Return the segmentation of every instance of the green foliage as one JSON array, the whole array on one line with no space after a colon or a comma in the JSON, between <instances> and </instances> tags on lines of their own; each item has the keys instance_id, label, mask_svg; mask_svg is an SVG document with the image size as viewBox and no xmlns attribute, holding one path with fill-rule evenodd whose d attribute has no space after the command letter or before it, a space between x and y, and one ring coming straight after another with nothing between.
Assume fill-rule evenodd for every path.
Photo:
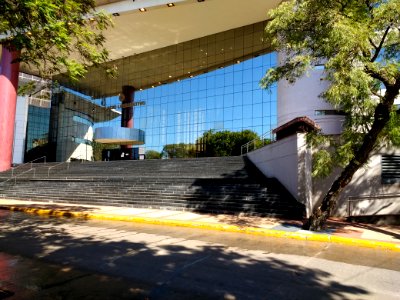
<instances>
[{"instance_id":1,"label":"green foliage","mask_svg":"<svg viewBox=\"0 0 400 300\"><path fill-rule=\"evenodd\" d=\"M92 144L93 153L93 157L94 161L102 161L102 151L105 149L116 149L120 147L119 145L109 144L97 143L99 142L92 141L91 146Z\"/></svg>"},{"instance_id":2,"label":"green foliage","mask_svg":"<svg viewBox=\"0 0 400 300\"><path fill-rule=\"evenodd\" d=\"M160 159L161 157L161 153L154 150L150 150L146 151L145 155L146 159Z\"/></svg>"},{"instance_id":3,"label":"green foliage","mask_svg":"<svg viewBox=\"0 0 400 300\"><path fill-rule=\"evenodd\" d=\"M290 0L284 2L269 14L271 20L266 27L266 37L282 55L281 65L269 70L260 83L262 87L268 88L280 80L287 80L292 83L299 77L304 75L316 65L323 63L325 67L325 80L330 81L330 86L321 96L334 107L345 112L346 116L343 133L340 138L335 139L328 137L319 138L315 135L309 137L309 144L316 146L321 150L314 157L314 176L328 175L335 165L345 166L352 160L367 138L371 138L371 129L375 119L381 117L375 113L379 105L392 107L390 120L385 129L377 135L376 145L400 145L399 115L395 112L394 99L399 94L400 80L400 0L345 0L341 1L319 0Z\"/></svg>"},{"instance_id":4,"label":"green foliage","mask_svg":"<svg viewBox=\"0 0 400 300\"><path fill-rule=\"evenodd\" d=\"M89 66L98 66L108 60L108 51L103 47L105 40L102 32L112 24L110 16L103 12L94 11L95 0L11 0L0 3L0 43L7 47L20 51L19 61L23 62L32 68L37 69L41 77L48 77L54 73L65 72L74 80L84 76Z\"/></svg>"},{"instance_id":5,"label":"green foliage","mask_svg":"<svg viewBox=\"0 0 400 300\"><path fill-rule=\"evenodd\" d=\"M191 158L196 157L196 146L192 144L178 143L180 144L168 144L163 147L162 154L161 156L165 158Z\"/></svg>"},{"instance_id":6,"label":"green foliage","mask_svg":"<svg viewBox=\"0 0 400 300\"><path fill-rule=\"evenodd\" d=\"M240 132L222 131L215 132L211 130L209 130L202 135L195 143L203 145L204 150L199 154L202 156L214 157L215 156L236 156L241 155L241 146L247 143L247 142L255 140L256 147L264 142L259 139L257 134L250 130L245 130ZM263 143L266 144L270 142L267 140ZM254 147L253 143L250 147Z\"/></svg>"},{"instance_id":7,"label":"green foliage","mask_svg":"<svg viewBox=\"0 0 400 300\"><path fill-rule=\"evenodd\" d=\"M36 89L36 83L33 81L31 81L25 84L21 84L23 85L18 86L18 95L24 96L27 95L32 94Z\"/></svg>"},{"instance_id":8,"label":"green foliage","mask_svg":"<svg viewBox=\"0 0 400 300\"><path fill-rule=\"evenodd\" d=\"M386 135L388 136L388 140L394 145L398 147L400 147L400 110L396 111L392 111L390 120L386 129Z\"/></svg>"},{"instance_id":9,"label":"green foliage","mask_svg":"<svg viewBox=\"0 0 400 300\"><path fill-rule=\"evenodd\" d=\"M197 139L195 144L187 144L183 143L175 144L169 144L165 145L161 154L161 157L168 158L182 158L205 157L233 156L237 156L241 154L241 146L250 141L255 142L250 145L257 148L272 142L269 139L261 140L256 133L250 130L245 130L240 132L222 131L217 131L209 130L203 134L200 138ZM147 151L146 156L147 158Z\"/></svg>"}]
</instances>

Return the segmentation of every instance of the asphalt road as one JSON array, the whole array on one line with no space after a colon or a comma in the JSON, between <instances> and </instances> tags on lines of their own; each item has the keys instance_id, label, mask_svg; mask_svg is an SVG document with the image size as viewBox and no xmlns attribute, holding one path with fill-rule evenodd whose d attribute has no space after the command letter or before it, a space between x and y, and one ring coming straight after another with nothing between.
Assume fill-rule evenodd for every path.
<instances>
[{"instance_id":1,"label":"asphalt road","mask_svg":"<svg viewBox=\"0 0 400 300\"><path fill-rule=\"evenodd\" d=\"M94 221L40 217L4 211L0 212L0 299L386 299L398 299L400 294L400 254L396 252L345 246L334 244L301 241L174 227L169 227L119 222Z\"/></svg>"}]
</instances>

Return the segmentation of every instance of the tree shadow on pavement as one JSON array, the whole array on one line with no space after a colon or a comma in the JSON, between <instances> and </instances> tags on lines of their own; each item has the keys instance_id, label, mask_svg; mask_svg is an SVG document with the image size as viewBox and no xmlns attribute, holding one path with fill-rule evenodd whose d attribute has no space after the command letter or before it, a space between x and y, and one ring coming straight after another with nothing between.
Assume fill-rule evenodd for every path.
<instances>
[{"instance_id":1,"label":"tree shadow on pavement","mask_svg":"<svg viewBox=\"0 0 400 300\"><path fill-rule=\"evenodd\" d=\"M348 222L337 220L330 220L327 222L327 226L337 233L356 234L361 235L365 229L366 230L386 235L398 240L400 243L400 231L398 226L392 226L388 225L389 229L383 227L383 228L379 225L352 222Z\"/></svg>"},{"instance_id":2,"label":"tree shadow on pavement","mask_svg":"<svg viewBox=\"0 0 400 300\"><path fill-rule=\"evenodd\" d=\"M247 251L245 255L240 251L220 245L150 234L127 231L117 227L110 229L89 226L85 220L72 220L52 218L41 218L17 214L11 214L3 218L0 228L2 236L0 243L0 251L39 259L67 267L73 267L130 281L145 291L141 296L148 299L301 299L333 299L354 296L360 298L369 293L365 289L340 282L331 273L307 266L300 262L295 264L284 259L280 259L259 251ZM20 280L19 284L28 285L33 279L40 290L45 286L51 289L52 283L48 280L44 283L41 277L31 278L30 273L15 279ZM105 294L98 295L96 299L111 299ZM91 287L87 286L87 293Z\"/></svg>"}]
</instances>

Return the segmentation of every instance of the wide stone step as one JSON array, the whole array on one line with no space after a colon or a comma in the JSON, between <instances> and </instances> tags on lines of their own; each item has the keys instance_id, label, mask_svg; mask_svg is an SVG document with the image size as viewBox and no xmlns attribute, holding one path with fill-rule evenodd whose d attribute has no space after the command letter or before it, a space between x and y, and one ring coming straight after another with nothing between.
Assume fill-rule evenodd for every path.
<instances>
[{"instance_id":1,"label":"wide stone step","mask_svg":"<svg viewBox=\"0 0 400 300\"><path fill-rule=\"evenodd\" d=\"M17 199L61 203L67 203L152 208L195 211L199 212L235 214L240 213L269 216L294 217L301 217L304 210L280 184L277 180L265 177L242 157L229 157L227 158L210 158L186 159L130 161L92 162L63 164L53 167L49 175L49 165L41 164L35 164L35 179L27 173L19 178L14 186L10 181L6 184L0 184L0 196ZM3 178L10 175L2 173Z\"/></svg>"}]
</instances>

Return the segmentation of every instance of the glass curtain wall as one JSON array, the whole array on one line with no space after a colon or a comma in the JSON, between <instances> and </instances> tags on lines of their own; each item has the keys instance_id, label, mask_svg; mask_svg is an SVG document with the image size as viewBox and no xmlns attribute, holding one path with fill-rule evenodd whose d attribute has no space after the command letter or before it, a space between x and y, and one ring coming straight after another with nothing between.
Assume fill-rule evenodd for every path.
<instances>
[{"instance_id":1,"label":"glass curtain wall","mask_svg":"<svg viewBox=\"0 0 400 300\"><path fill-rule=\"evenodd\" d=\"M267 91L260 88L259 84L260 80L268 69L276 64L276 53L262 55L205 73L195 76L188 75L186 79L182 79L171 83L157 85L144 90L135 91L135 102L144 102L146 104L134 107L134 127L145 131L146 138L145 149L161 152L166 145L176 145L180 144L193 145L198 149L202 145L195 145L200 142L199 138L207 131L234 131L251 130L260 135L269 131L276 127L276 86ZM119 97L111 97L104 99L97 99L98 104L111 107L120 105ZM121 126L120 116L110 121L95 124L95 126Z\"/></svg>"},{"instance_id":2,"label":"glass curtain wall","mask_svg":"<svg viewBox=\"0 0 400 300\"><path fill-rule=\"evenodd\" d=\"M29 105L28 112L28 117L26 133L25 154L25 162L47 155L48 135L49 131L49 127L50 109L45 107L41 107L32 105Z\"/></svg>"}]
</instances>

